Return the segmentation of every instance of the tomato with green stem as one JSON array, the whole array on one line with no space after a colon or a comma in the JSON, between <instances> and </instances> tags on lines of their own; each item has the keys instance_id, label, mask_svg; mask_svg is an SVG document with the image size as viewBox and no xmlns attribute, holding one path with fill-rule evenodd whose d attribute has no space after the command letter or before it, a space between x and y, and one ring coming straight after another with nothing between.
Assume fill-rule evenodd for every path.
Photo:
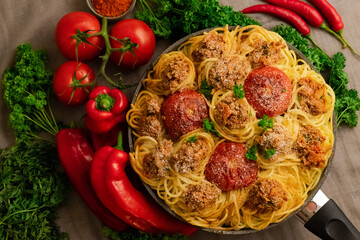
<instances>
[{"instance_id":1,"label":"tomato with green stem","mask_svg":"<svg viewBox=\"0 0 360 240\"><path fill-rule=\"evenodd\" d=\"M86 61L91 60L98 56L104 46L104 39L101 37L103 36L95 35L90 36L90 34L94 34L101 31L101 26L99 20L94 16L89 13L77 11L69 13L62 17L57 24L55 32L55 37L56 43L61 53L67 58L71 60Z\"/></svg>"},{"instance_id":2,"label":"tomato with green stem","mask_svg":"<svg viewBox=\"0 0 360 240\"><path fill-rule=\"evenodd\" d=\"M77 106L85 103L88 99L89 92L96 86L95 75L94 71L87 65L85 63L73 61L68 61L61 65L56 71L53 78L53 89L55 94L59 101L69 106Z\"/></svg>"},{"instance_id":3,"label":"tomato with green stem","mask_svg":"<svg viewBox=\"0 0 360 240\"><path fill-rule=\"evenodd\" d=\"M143 65L149 61L154 53L156 40L155 41L155 36L151 28L144 22L140 20L134 19L125 19L115 24L111 30L110 35L110 42L112 50L113 51L110 57L110 59L121 67L127 68L131 68ZM135 47L129 44L129 50L122 48L125 46L124 41L129 39L133 43L138 45Z\"/></svg>"}]
</instances>

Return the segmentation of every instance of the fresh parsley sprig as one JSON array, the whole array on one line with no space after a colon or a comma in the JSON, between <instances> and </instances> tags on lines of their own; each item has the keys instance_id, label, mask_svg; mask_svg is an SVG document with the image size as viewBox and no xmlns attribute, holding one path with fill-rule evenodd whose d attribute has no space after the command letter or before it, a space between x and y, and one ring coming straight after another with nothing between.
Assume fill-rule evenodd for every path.
<instances>
[{"instance_id":1,"label":"fresh parsley sprig","mask_svg":"<svg viewBox=\"0 0 360 240\"><path fill-rule=\"evenodd\" d=\"M234 95L236 98L240 98L241 99L245 97L245 93L243 89L243 87L240 83L239 85L234 85L233 90Z\"/></svg>"},{"instance_id":2,"label":"fresh parsley sprig","mask_svg":"<svg viewBox=\"0 0 360 240\"><path fill-rule=\"evenodd\" d=\"M340 52L338 52L331 58L319 48L311 48L306 38L302 37L300 33L290 26L280 25L272 29L276 32L281 35L284 39L303 53L311 62L319 72L325 72L330 71L330 74L328 83L334 91L336 97L335 102L335 111L337 115L336 120L338 126L343 123L348 125L350 127L355 127L358 123L357 111L360 111L360 100L358 93L355 89L348 89L348 85L349 79L347 73L344 71L346 60L345 56Z\"/></svg>"},{"instance_id":3,"label":"fresh parsley sprig","mask_svg":"<svg viewBox=\"0 0 360 240\"><path fill-rule=\"evenodd\" d=\"M212 96L212 92L213 88L208 84L206 79L204 79L201 83L200 90L203 95L209 100L211 100L213 95Z\"/></svg>"},{"instance_id":4,"label":"fresh parsley sprig","mask_svg":"<svg viewBox=\"0 0 360 240\"><path fill-rule=\"evenodd\" d=\"M186 142L190 142L195 143L197 139L197 138L198 137L196 133L195 135L191 136L186 139Z\"/></svg>"},{"instance_id":5,"label":"fresh parsley sprig","mask_svg":"<svg viewBox=\"0 0 360 240\"><path fill-rule=\"evenodd\" d=\"M258 149L256 145L251 146L247 151L246 154L246 158L251 160L255 160L253 161L257 160L258 156L257 157Z\"/></svg>"},{"instance_id":6,"label":"fresh parsley sprig","mask_svg":"<svg viewBox=\"0 0 360 240\"><path fill-rule=\"evenodd\" d=\"M204 119L203 124L204 130L207 132L209 132L213 134L218 137L222 137L221 136L217 130L215 129L214 124L211 120L210 122L210 119L206 118L208 119Z\"/></svg>"},{"instance_id":7,"label":"fresh parsley sprig","mask_svg":"<svg viewBox=\"0 0 360 240\"><path fill-rule=\"evenodd\" d=\"M258 122L258 126L261 127L262 127L263 131L265 131L269 128L273 128L273 118L268 118L268 116L264 114L262 119Z\"/></svg>"}]
</instances>

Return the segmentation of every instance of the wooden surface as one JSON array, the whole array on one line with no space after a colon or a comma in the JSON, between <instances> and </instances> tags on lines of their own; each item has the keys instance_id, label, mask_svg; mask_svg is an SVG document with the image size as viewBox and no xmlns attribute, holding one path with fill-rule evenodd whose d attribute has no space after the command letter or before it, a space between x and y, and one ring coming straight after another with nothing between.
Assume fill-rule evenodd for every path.
<instances>
[{"instance_id":1,"label":"wooden surface","mask_svg":"<svg viewBox=\"0 0 360 240\"><path fill-rule=\"evenodd\" d=\"M0 43L0 72L13 63L16 46L22 43L29 42L36 48L45 48L48 54L48 67L53 71L66 60L57 50L54 40L54 32L56 24L61 17L70 11L89 11L84 0L65 0L61 1L49 0L37 0L33 1L25 0L0 0L0 14L1 18L0 25L1 38ZM357 228L360 229L360 128L353 128L341 127L336 133L336 150L332 169L324 184L322 189L330 198L334 199ZM72 239L81 240L103 239L101 232L101 224L91 213L72 189L70 189L67 204L60 211L60 218L58 222L62 230L68 232ZM294 217L279 225L267 230L244 236L219 235L200 231L193 235L190 239L223 240L247 239L252 240L275 239L280 240L294 239L298 240L309 239L318 239L304 228L300 222ZM346 70L350 80L349 87L360 90L360 58L356 57L347 49L341 49L341 44L333 37L323 31L311 28L313 38L330 56L341 50L348 60ZM342 16L345 25L344 36L360 52L360 0L329 0ZM6 125L8 113L1 98L0 103L0 149L13 144L13 133ZM85 112L83 107L73 108L68 108L58 104L54 98L52 102L56 109L56 117L68 123L72 120L79 120ZM271 28L283 22L275 17L259 14L253 14L252 17L259 21L267 28ZM229 0L220 2L224 5L232 5L236 11L251 5L264 2L256 0ZM146 65L131 72L125 74L125 82L130 83L136 83L144 72ZM159 39L153 60L172 42ZM96 71L101 64L97 59L89 63ZM125 91L130 100L135 87ZM113 73L117 72L114 66L109 66L109 72Z\"/></svg>"}]
</instances>

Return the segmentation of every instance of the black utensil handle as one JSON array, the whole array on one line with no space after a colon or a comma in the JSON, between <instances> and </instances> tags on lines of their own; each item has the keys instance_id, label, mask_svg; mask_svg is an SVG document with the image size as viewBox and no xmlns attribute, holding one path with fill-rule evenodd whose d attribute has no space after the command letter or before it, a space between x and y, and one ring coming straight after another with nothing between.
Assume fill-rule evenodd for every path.
<instances>
[{"instance_id":1,"label":"black utensil handle","mask_svg":"<svg viewBox=\"0 0 360 240\"><path fill-rule=\"evenodd\" d=\"M360 233L355 227L349 220L338 206L331 198L318 212L311 217L309 221L305 223L305 227L310 231L319 237L326 240L360 240Z\"/></svg>"}]
</instances>

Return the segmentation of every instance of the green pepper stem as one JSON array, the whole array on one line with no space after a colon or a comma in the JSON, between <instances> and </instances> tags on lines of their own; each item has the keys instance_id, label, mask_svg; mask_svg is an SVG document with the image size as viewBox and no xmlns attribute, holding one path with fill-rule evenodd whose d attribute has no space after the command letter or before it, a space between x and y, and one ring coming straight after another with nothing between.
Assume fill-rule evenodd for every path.
<instances>
[{"instance_id":1,"label":"green pepper stem","mask_svg":"<svg viewBox=\"0 0 360 240\"><path fill-rule=\"evenodd\" d=\"M343 44L343 48L349 47L352 52L357 56L360 57L359 53L344 39L343 35L342 30L336 32L332 30L323 23L322 23L320 27L321 28L333 35Z\"/></svg>"},{"instance_id":2,"label":"green pepper stem","mask_svg":"<svg viewBox=\"0 0 360 240\"><path fill-rule=\"evenodd\" d=\"M118 149L122 151L124 151L123 144L123 142L122 131L119 131L117 144L114 148Z\"/></svg>"}]
</instances>

